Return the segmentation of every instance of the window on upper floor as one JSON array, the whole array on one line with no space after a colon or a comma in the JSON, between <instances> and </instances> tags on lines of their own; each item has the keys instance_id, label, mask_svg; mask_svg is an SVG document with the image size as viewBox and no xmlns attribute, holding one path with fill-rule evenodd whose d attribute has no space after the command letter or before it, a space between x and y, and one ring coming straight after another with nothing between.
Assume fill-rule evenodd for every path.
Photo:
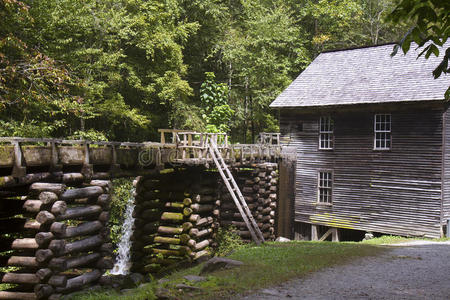
<instances>
[{"instance_id":1,"label":"window on upper floor","mask_svg":"<svg viewBox=\"0 0 450 300\"><path fill-rule=\"evenodd\" d=\"M331 171L319 171L318 176L318 203L332 204L332 192L333 176Z\"/></svg>"},{"instance_id":2,"label":"window on upper floor","mask_svg":"<svg viewBox=\"0 0 450 300\"><path fill-rule=\"evenodd\" d=\"M334 145L334 133L333 135L334 127L334 123L331 117L320 117L319 124L319 149L325 150L329 150L333 149Z\"/></svg>"},{"instance_id":3,"label":"window on upper floor","mask_svg":"<svg viewBox=\"0 0 450 300\"><path fill-rule=\"evenodd\" d=\"M391 114L375 114L374 121L374 150L391 150Z\"/></svg>"}]
</instances>

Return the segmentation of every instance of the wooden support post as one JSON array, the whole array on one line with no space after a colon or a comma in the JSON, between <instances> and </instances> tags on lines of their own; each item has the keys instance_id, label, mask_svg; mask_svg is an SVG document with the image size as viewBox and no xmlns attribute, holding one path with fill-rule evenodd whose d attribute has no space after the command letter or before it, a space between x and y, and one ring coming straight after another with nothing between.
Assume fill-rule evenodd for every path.
<instances>
[{"instance_id":1,"label":"wooden support post","mask_svg":"<svg viewBox=\"0 0 450 300\"><path fill-rule=\"evenodd\" d=\"M318 230L316 225L311 224L311 241L318 241Z\"/></svg>"},{"instance_id":2,"label":"wooden support post","mask_svg":"<svg viewBox=\"0 0 450 300\"><path fill-rule=\"evenodd\" d=\"M14 164L13 168L12 173L11 175L16 178L22 177L26 175L26 166L25 168L23 164L24 158L23 160L23 155L20 144L18 141L12 141L11 143L13 144L14 148Z\"/></svg>"},{"instance_id":3,"label":"wooden support post","mask_svg":"<svg viewBox=\"0 0 450 300\"><path fill-rule=\"evenodd\" d=\"M339 233L339 229L337 228L333 228L332 237L332 241L335 242L339 242L340 240Z\"/></svg>"}]
</instances>

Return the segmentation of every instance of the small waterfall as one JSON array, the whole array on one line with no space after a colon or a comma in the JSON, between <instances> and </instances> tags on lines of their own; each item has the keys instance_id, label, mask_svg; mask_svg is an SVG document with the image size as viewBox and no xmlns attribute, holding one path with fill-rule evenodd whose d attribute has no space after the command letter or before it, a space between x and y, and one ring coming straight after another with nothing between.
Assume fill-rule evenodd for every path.
<instances>
[{"instance_id":1,"label":"small waterfall","mask_svg":"<svg viewBox=\"0 0 450 300\"><path fill-rule=\"evenodd\" d=\"M115 265L111 271L111 274L116 275L124 275L128 274L131 266L130 257L130 252L131 243L130 239L133 233L134 219L132 215L135 207L134 202L134 196L135 189L133 188L131 195L127 203L125 215L125 218L122 229L122 236L120 241L118 245L118 253Z\"/></svg>"}]
</instances>

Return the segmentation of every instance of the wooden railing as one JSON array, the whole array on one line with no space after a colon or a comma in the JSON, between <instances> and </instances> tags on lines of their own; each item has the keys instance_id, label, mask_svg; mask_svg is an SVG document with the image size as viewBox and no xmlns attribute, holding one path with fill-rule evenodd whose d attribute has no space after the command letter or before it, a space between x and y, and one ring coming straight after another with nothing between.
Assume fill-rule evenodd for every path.
<instances>
[{"instance_id":1,"label":"wooden railing","mask_svg":"<svg viewBox=\"0 0 450 300\"><path fill-rule=\"evenodd\" d=\"M280 145L280 133L271 133L261 132L259 135L259 143L263 144L274 145Z\"/></svg>"},{"instance_id":2,"label":"wooden railing","mask_svg":"<svg viewBox=\"0 0 450 300\"><path fill-rule=\"evenodd\" d=\"M208 162L212 160L208 151L209 143L212 139L226 161L233 162L239 161L242 162L278 158L281 152L281 147L279 141L279 133L263 133L260 139L262 143L254 144L230 144L228 135L224 133L203 133L199 132L165 129L160 129L161 135L161 145L167 145L164 135L170 134L172 137L172 141L171 145L175 144L176 152L172 156L172 160L180 162L185 162L190 159L192 163L200 163L206 161Z\"/></svg>"}]
</instances>

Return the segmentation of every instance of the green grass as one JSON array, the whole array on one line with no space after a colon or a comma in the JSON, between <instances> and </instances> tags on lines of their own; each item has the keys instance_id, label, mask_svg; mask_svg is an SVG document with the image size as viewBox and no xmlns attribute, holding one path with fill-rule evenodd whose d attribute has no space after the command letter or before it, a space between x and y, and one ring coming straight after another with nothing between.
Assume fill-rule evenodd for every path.
<instances>
[{"instance_id":1,"label":"green grass","mask_svg":"<svg viewBox=\"0 0 450 300\"><path fill-rule=\"evenodd\" d=\"M230 298L239 294L245 294L257 289L279 284L290 279L303 276L329 266L345 263L359 257L374 255L384 251L383 247L359 243L297 242L281 243L269 242L260 247L252 246L241 247L228 257L244 262L243 266L231 269L218 271L207 275L207 281L191 284L182 279L186 274L199 275L202 265L178 271L166 277L169 281L160 286L167 289L173 297L184 299L207 299ZM154 299L155 281L135 290L127 295L120 295L112 291L78 295L73 299L88 300L131 299L135 300ZM201 288L200 291L183 292L175 289L175 285L179 283L185 283Z\"/></svg>"},{"instance_id":2,"label":"green grass","mask_svg":"<svg viewBox=\"0 0 450 300\"><path fill-rule=\"evenodd\" d=\"M436 241L449 241L450 239L450 238L446 238L432 239L428 238L412 237L406 237L387 235L383 235L383 236L363 241L360 243L372 245L393 244L394 244L413 241L419 240Z\"/></svg>"}]
</instances>

